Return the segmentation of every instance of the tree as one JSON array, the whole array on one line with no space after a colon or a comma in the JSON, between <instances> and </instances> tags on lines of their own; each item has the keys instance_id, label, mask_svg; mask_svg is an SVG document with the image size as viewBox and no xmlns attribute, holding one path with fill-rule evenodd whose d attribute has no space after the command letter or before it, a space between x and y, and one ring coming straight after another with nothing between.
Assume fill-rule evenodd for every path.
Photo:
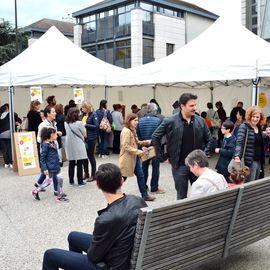
<instances>
[{"instance_id":1,"label":"tree","mask_svg":"<svg viewBox=\"0 0 270 270\"><path fill-rule=\"evenodd\" d=\"M15 32L15 30L8 21L4 21L0 23L0 66L4 64L12 59L16 56ZM23 33L22 29L18 29L18 35L19 53L24 50L27 46L27 42L28 38L26 33Z\"/></svg>"}]
</instances>

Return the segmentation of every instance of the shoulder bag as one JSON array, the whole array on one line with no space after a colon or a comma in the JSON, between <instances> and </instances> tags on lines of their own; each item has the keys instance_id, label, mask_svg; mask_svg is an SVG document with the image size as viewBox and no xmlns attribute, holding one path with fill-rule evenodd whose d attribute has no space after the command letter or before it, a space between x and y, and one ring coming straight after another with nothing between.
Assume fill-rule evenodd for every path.
<instances>
[{"instance_id":1,"label":"shoulder bag","mask_svg":"<svg viewBox=\"0 0 270 270\"><path fill-rule=\"evenodd\" d=\"M111 125L107 117L107 110L105 110L104 113L104 115L101 121L100 126L99 126L101 130L103 130L107 133L111 133L112 129Z\"/></svg>"}]
</instances>

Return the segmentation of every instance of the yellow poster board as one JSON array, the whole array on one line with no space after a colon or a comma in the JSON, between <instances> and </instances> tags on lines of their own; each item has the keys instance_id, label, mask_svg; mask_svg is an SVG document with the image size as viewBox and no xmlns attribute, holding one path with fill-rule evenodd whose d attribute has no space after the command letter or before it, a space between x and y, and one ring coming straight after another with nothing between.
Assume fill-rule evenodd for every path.
<instances>
[{"instance_id":1,"label":"yellow poster board","mask_svg":"<svg viewBox=\"0 0 270 270\"><path fill-rule=\"evenodd\" d=\"M35 132L16 132L18 133L14 133L14 141L15 157L17 165L18 173L21 176L37 174L40 172L39 161L38 156L36 139Z\"/></svg>"}]
</instances>

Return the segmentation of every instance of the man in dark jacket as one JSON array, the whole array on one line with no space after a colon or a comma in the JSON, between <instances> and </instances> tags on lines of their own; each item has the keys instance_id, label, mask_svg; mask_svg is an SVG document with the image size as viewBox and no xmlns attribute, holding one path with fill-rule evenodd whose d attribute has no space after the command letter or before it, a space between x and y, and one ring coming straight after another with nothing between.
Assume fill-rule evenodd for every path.
<instances>
[{"instance_id":1,"label":"man in dark jacket","mask_svg":"<svg viewBox=\"0 0 270 270\"><path fill-rule=\"evenodd\" d=\"M95 222L93 235L79 232L71 232L68 237L69 245L69 251L58 249L50 249L45 252L43 263L43 270L52 270L62 268L62 269L77 270L110 269L125 270L129 269L130 260L136 228L136 225L139 209L147 206L143 199L132 195L125 195L120 189L123 182L120 170L116 165L109 163L100 166L96 174L97 185L102 191L108 203L107 208L99 211ZM81 254L85 252L88 254Z\"/></svg>"},{"instance_id":2,"label":"man in dark jacket","mask_svg":"<svg viewBox=\"0 0 270 270\"><path fill-rule=\"evenodd\" d=\"M152 142L156 149L162 161L165 161L168 157L172 167L172 172L175 183L175 187L177 192L177 199L183 199L187 197L188 181L190 180L191 184L196 180L196 176L191 173L189 169L185 164L185 159L189 153L196 149L204 150L207 155L209 155L209 150L211 146L212 140L211 134L203 118L195 114L196 110L196 102L197 96L189 93L185 93L180 96L179 101L180 110L179 114L176 114L163 120L161 124L154 133L152 137ZM167 153L164 154L161 144L161 140L164 134L167 138Z\"/></svg>"}]
</instances>

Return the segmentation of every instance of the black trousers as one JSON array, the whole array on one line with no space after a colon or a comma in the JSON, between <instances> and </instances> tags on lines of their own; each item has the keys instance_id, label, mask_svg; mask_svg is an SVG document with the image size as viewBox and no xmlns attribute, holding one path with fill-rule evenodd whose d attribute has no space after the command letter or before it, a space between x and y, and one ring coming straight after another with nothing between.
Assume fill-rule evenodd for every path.
<instances>
[{"instance_id":1,"label":"black trousers","mask_svg":"<svg viewBox=\"0 0 270 270\"><path fill-rule=\"evenodd\" d=\"M83 182L83 167L84 159L80 160L70 160L69 163L68 173L69 177L69 182L70 184L74 184L74 175L75 167L77 164L77 177L78 183L80 186Z\"/></svg>"},{"instance_id":2,"label":"black trousers","mask_svg":"<svg viewBox=\"0 0 270 270\"><path fill-rule=\"evenodd\" d=\"M120 137L121 131L115 130L113 132L113 153L118 154L120 153Z\"/></svg>"},{"instance_id":3,"label":"black trousers","mask_svg":"<svg viewBox=\"0 0 270 270\"><path fill-rule=\"evenodd\" d=\"M9 165L13 163L12 160L12 156L11 139L9 138L2 138L4 139L0 139L1 147L3 153L4 163Z\"/></svg>"}]
</instances>

